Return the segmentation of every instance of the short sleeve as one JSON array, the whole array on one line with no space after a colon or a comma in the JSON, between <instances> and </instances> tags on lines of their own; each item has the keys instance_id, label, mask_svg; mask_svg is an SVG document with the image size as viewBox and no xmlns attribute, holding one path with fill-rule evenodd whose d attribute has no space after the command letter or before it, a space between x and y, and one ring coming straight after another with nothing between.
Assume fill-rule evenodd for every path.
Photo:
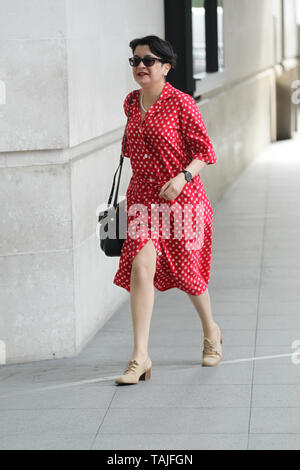
<instances>
[{"instance_id":1,"label":"short sleeve","mask_svg":"<svg viewBox=\"0 0 300 470\"><path fill-rule=\"evenodd\" d=\"M217 162L216 155L212 144L207 132L202 116L193 97L187 94L181 101L180 119L183 136L191 155L192 159L199 159L205 162L207 165L212 164Z\"/></svg>"},{"instance_id":2,"label":"short sleeve","mask_svg":"<svg viewBox=\"0 0 300 470\"><path fill-rule=\"evenodd\" d=\"M128 117L129 110L130 104L129 104L131 96L132 96L132 92L126 96L126 97L123 104L123 108L126 116ZM128 158L130 158L130 151L129 146L128 139L127 137L123 155ZM123 152L123 147L125 138L126 126L125 127L122 139L121 149Z\"/></svg>"}]
</instances>

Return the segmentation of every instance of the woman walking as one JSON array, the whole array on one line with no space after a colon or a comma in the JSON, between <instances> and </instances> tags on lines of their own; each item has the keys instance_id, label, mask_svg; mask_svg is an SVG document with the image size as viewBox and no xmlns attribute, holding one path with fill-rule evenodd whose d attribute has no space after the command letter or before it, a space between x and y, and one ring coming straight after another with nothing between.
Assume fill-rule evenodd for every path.
<instances>
[{"instance_id":1,"label":"woman walking","mask_svg":"<svg viewBox=\"0 0 300 470\"><path fill-rule=\"evenodd\" d=\"M150 378L152 363L148 353L148 343L151 319L154 302L154 287L161 291L176 287L187 293L201 319L204 336L202 366L216 366L222 359L222 338L220 329L213 319L208 289L212 244L212 227L213 211L202 184L199 172L202 168L217 161L215 153L194 98L174 87L166 79L168 72L176 66L176 56L170 43L156 36L152 35L130 41L133 56L129 59L134 78L141 88L131 92L125 97L124 110L127 117L130 112L127 128L127 138L123 156L130 158L132 176L126 192L126 203L128 235L123 244L118 269L112 282L130 292L131 311L133 324L134 350L125 373L116 379L116 384L131 384ZM159 212L168 214L169 229L161 223ZM192 237L199 232L200 222L200 236ZM136 232L137 221L139 228Z\"/></svg>"}]
</instances>

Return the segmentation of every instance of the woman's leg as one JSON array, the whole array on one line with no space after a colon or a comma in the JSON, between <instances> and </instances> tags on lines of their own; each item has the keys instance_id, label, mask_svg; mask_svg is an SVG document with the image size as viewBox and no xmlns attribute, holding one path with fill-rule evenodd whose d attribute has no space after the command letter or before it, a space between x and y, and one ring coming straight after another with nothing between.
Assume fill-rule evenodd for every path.
<instances>
[{"instance_id":1,"label":"woman's leg","mask_svg":"<svg viewBox=\"0 0 300 470\"><path fill-rule=\"evenodd\" d=\"M199 316L201 320L203 329L204 336L212 341L216 341L218 338L218 331L217 324L214 322L211 309L211 304L208 289L202 294L196 296L189 294L188 295L196 309Z\"/></svg>"},{"instance_id":2,"label":"woman's leg","mask_svg":"<svg viewBox=\"0 0 300 470\"><path fill-rule=\"evenodd\" d=\"M156 250L151 238L134 258L132 265L130 285L130 291L131 311L133 324L134 340L134 350L132 358L138 362L142 362L148 357L148 344L150 325L154 302L154 287L153 282L156 266Z\"/></svg>"}]
</instances>

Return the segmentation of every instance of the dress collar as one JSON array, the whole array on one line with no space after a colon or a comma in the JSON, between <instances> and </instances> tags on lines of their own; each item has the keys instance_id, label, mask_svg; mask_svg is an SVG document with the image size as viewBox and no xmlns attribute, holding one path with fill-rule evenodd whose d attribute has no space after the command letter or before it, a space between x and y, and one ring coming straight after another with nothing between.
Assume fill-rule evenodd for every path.
<instances>
[{"instance_id":1,"label":"dress collar","mask_svg":"<svg viewBox=\"0 0 300 470\"><path fill-rule=\"evenodd\" d=\"M136 90L136 111L138 115L139 123L141 129L142 129L142 125L146 123L150 117L152 117L159 111L163 101L169 98L175 92L175 88L168 82L166 82L162 91L159 98L156 101L147 111L142 122L141 117L141 116L139 100L140 94L142 89L140 89Z\"/></svg>"},{"instance_id":2,"label":"dress collar","mask_svg":"<svg viewBox=\"0 0 300 470\"><path fill-rule=\"evenodd\" d=\"M161 94L158 100L161 101L166 99L171 95L172 95L174 91L174 87L168 82L166 82L163 89Z\"/></svg>"},{"instance_id":3,"label":"dress collar","mask_svg":"<svg viewBox=\"0 0 300 470\"><path fill-rule=\"evenodd\" d=\"M175 89L169 82L166 82L160 95L156 102L154 104L164 100L166 99L174 93ZM137 90L137 94L136 95L138 99L142 90L142 88L141 88Z\"/></svg>"}]
</instances>

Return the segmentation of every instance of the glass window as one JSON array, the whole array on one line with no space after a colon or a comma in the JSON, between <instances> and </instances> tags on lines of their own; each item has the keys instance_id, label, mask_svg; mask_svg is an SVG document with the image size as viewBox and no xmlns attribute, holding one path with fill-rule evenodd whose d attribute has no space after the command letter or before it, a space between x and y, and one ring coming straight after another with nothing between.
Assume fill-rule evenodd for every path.
<instances>
[{"instance_id":1,"label":"glass window","mask_svg":"<svg viewBox=\"0 0 300 470\"><path fill-rule=\"evenodd\" d=\"M224 54L223 33L223 0L218 0L217 13L218 34L218 53L219 65L219 69L223 69L224 67Z\"/></svg>"},{"instance_id":2,"label":"glass window","mask_svg":"<svg viewBox=\"0 0 300 470\"><path fill-rule=\"evenodd\" d=\"M217 56L217 64L216 71L223 69L224 65L223 40L223 0L217 0L214 7L215 11L208 12L206 9L206 4L205 0L192 0L192 25L193 57L193 64L194 78L202 78L207 73L209 60L208 51L212 54L214 49ZM207 37L206 33L206 24L214 30L217 23L217 34ZM216 41L215 45L210 43L208 48L208 41ZM215 2L211 2L209 6L210 7Z\"/></svg>"}]
</instances>

